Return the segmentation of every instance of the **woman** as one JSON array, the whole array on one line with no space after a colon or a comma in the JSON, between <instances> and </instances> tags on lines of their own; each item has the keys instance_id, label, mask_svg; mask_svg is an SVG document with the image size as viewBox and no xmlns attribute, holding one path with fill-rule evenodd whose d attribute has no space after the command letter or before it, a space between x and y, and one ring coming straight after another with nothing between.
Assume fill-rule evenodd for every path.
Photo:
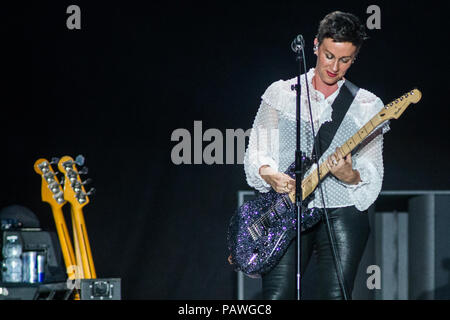
<instances>
[{"instance_id":1,"label":"woman","mask_svg":"<svg viewBox=\"0 0 450 320\"><path fill-rule=\"evenodd\" d=\"M326 162L331 174L321 182L325 204L336 241L337 253L342 268L347 296L350 299L358 265L364 250L369 233L367 209L376 199L381 189L383 174L383 161L382 157L383 135L388 129L387 125L361 144L356 154L343 157L338 148L384 106L378 97L366 90L359 88L335 135L326 150L321 150L321 157L318 163ZM314 41L314 52L317 57L316 67L309 70L307 76L301 75L302 112L301 117L301 141L302 151L311 156L314 139L310 122L306 85L308 80L315 135L323 125L333 121L333 112L345 106L333 104L347 81L344 76L354 62L363 42L367 37L364 28L357 17L352 14L337 11L329 14L320 22L318 33ZM248 184L260 192L267 192L272 188L279 193L287 193L295 190L295 180L283 172L294 162L296 139L296 92L291 90L291 85L295 84L297 78L284 81L280 80L270 85L265 92L255 119L244 161L244 166ZM323 220L302 233L301 246L301 270L304 271L313 251L316 255L319 275L318 293L320 299L344 299L344 293L339 283L325 222ZM263 295L265 299L294 299L296 295L296 276L295 241L293 241L278 264L269 272L263 276ZM316 189L314 199L307 207L323 208L322 198ZM327 126L323 126L319 140L326 135Z\"/></svg>"}]
</instances>

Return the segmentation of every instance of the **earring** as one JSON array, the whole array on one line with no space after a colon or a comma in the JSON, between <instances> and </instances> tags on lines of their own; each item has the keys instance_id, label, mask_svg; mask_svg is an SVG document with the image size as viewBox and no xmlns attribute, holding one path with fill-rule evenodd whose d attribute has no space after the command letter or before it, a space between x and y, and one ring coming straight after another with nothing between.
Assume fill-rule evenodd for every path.
<instances>
[{"instance_id":1,"label":"earring","mask_svg":"<svg viewBox=\"0 0 450 320\"><path fill-rule=\"evenodd\" d=\"M318 49L318 45L314 45L313 50L313 51L317 51Z\"/></svg>"}]
</instances>

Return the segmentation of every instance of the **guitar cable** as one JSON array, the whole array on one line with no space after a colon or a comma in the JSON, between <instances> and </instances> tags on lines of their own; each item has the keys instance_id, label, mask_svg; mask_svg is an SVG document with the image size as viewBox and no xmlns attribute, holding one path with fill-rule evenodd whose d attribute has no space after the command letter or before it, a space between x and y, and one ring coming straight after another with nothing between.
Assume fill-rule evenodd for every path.
<instances>
[{"instance_id":1,"label":"guitar cable","mask_svg":"<svg viewBox=\"0 0 450 320\"><path fill-rule=\"evenodd\" d=\"M334 231L331 227L325 203L324 195L321 182L319 160L317 154L317 143L315 137L314 123L313 123L311 106L308 81L304 53L303 51L303 59L305 74L305 82L307 93L309 111L311 127L313 138L313 149L314 155L311 155L317 167L318 185L323 207L328 237L331 245L332 253L336 268L338 280L345 300L349 299L347 290L345 285L345 281L341 263L336 247Z\"/></svg>"}]
</instances>

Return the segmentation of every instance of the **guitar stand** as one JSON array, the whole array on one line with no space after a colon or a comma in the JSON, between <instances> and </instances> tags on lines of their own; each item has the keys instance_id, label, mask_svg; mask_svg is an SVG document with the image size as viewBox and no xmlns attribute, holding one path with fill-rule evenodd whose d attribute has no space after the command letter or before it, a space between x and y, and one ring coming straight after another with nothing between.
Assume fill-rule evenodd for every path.
<instances>
[{"instance_id":1,"label":"guitar stand","mask_svg":"<svg viewBox=\"0 0 450 320\"><path fill-rule=\"evenodd\" d=\"M0 284L0 300L69 300L73 292L73 291L67 288L66 282L60 282L56 283L47 283L49 284L41 283L6 283Z\"/></svg>"}]
</instances>

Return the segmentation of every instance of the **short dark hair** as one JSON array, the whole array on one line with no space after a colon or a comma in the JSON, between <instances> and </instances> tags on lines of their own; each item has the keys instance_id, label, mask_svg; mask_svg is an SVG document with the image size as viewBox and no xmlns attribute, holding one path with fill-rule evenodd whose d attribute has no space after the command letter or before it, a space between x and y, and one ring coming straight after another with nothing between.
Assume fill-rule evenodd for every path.
<instances>
[{"instance_id":1,"label":"short dark hair","mask_svg":"<svg viewBox=\"0 0 450 320\"><path fill-rule=\"evenodd\" d=\"M357 47L358 52L364 40L369 38L366 33L364 25L360 21L358 17L353 14L339 11L335 11L326 15L320 22L317 35L316 36L320 45L324 38L332 38L336 42L350 42Z\"/></svg>"}]
</instances>

